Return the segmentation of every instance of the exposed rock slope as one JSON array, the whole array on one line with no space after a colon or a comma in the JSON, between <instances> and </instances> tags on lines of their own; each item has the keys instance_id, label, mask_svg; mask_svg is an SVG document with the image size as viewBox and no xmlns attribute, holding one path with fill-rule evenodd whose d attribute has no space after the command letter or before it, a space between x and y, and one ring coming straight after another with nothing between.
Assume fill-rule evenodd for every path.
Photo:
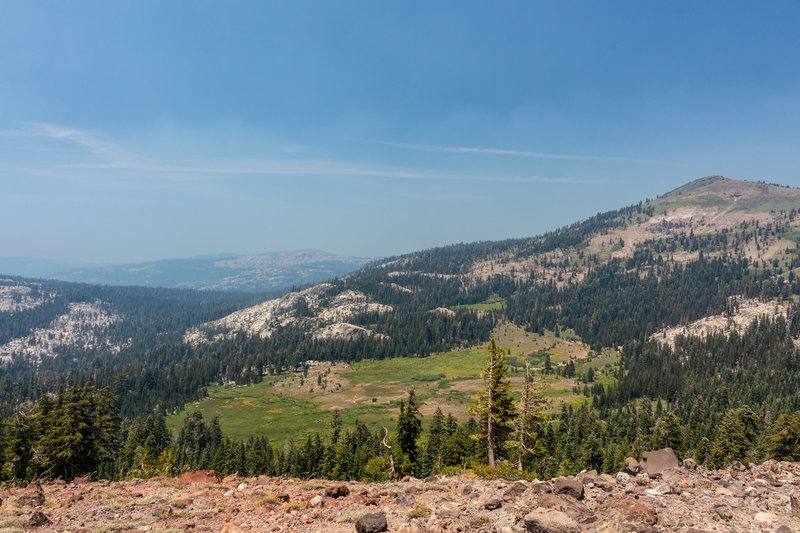
<instances>
[{"instance_id":1,"label":"exposed rock slope","mask_svg":"<svg viewBox=\"0 0 800 533\"><path fill-rule=\"evenodd\" d=\"M269 300L258 305L241 310L215 321L204 324L187 332L184 338L186 342L202 342L234 334L239 331L268 338L277 327L293 325L303 327L317 337L353 338L364 335L373 335L372 331L348 323L347 320L357 313L366 312L391 312L393 307L370 301L363 293L350 290L334 293L332 284L323 283L301 291L292 292L279 298Z\"/></svg>"},{"instance_id":2,"label":"exposed rock slope","mask_svg":"<svg viewBox=\"0 0 800 533\"><path fill-rule=\"evenodd\" d=\"M106 311L100 301L92 303L84 302L70 303L68 312L57 317L45 328L38 328L25 336L16 338L0 346L0 360L9 361L15 357L24 357L36 361L40 360L44 357L54 357L60 348L70 348L83 351L107 350L118 352L124 345L114 343L102 334L108 327L122 319L119 315Z\"/></svg>"}]
</instances>

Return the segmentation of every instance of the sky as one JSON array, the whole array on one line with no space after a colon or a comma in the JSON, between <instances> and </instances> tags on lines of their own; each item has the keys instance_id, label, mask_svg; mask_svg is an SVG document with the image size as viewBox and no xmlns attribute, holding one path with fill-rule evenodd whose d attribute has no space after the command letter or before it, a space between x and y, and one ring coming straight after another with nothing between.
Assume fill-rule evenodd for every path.
<instances>
[{"instance_id":1,"label":"sky","mask_svg":"<svg viewBox=\"0 0 800 533\"><path fill-rule=\"evenodd\" d=\"M800 3L791 1L473 2L146 1L142 0L53 2L0 0L0 255L39 258L78 264L134 262L220 253L247 253L316 248L344 255L378 258L451 243L536 235L595 214L655 197L701 176L716 175L800 186Z\"/></svg>"}]
</instances>

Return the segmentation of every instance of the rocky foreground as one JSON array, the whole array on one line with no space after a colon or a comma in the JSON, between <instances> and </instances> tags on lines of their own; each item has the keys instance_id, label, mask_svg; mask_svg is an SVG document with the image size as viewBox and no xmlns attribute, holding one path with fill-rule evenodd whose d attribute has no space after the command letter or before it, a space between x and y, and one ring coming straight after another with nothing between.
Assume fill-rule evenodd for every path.
<instances>
[{"instance_id":1,"label":"rocky foreground","mask_svg":"<svg viewBox=\"0 0 800 533\"><path fill-rule=\"evenodd\" d=\"M417 479L371 484L267 478L220 477L213 472L203 471L172 478L118 482L78 480L72 483L54 482L1 490L0 531L116 532L121 531L209 531L231 533L246 531L285 532L343 532L376 533L382 531L411 533L449 531L498 532L661 532L736 531L800 532L800 464L770 461L758 466L735 463L726 470L710 471L689 459L680 464L669 449L647 453L641 464L628 458L625 471L614 476L589 472L544 482L484 480L464 476Z\"/></svg>"}]
</instances>

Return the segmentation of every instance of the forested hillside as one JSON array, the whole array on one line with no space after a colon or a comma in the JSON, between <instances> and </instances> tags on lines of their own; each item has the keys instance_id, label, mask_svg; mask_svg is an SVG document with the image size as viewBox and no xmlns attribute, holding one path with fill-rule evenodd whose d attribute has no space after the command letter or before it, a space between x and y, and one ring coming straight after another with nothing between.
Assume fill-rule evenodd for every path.
<instances>
[{"instance_id":1,"label":"forested hillside","mask_svg":"<svg viewBox=\"0 0 800 533\"><path fill-rule=\"evenodd\" d=\"M537 379L557 375L582 380L584 404L563 406L517 440L533 439L537 446L524 451L526 469L546 477L583 468L616 471L624 457L669 444L681 456L716 465L784 454L782 446L798 438L799 387L800 297L800 191L779 186L709 177L698 180L665 195L532 238L452 245L377 261L348 276L263 301L213 293L151 291L5 279L5 303L0 318L0 337L5 361L0 382L0 405L6 417L21 409L38 415L31 403L45 393L88 381L110 389L124 417L156 416L127 425L128 452L144 445L134 429L203 396L209 383L258 383L269 376L308 372L308 362L416 357L473 346L485 347L498 325L512 323L534 336L569 331L597 353L616 354L617 364L604 367L602 383L589 372L575 377L575 360L552 364L544 352L515 354L516 373L528 363ZM385 471L387 457L381 427L334 425L321 434L274 451L266 440L228 441L211 422L190 414L176 443L163 442L148 452L151 460L170 449L170 464L333 478L370 477ZM425 433L417 429L410 398L398 410L398 424L390 438L401 447L407 463L396 466L416 475L486 462L486 448L470 436L485 430L487 413L476 410L473 419L459 421L440 412ZM76 342L47 350L48 328L62 327L68 317L96 317L86 328L72 328ZM516 464L520 447L498 442L498 458ZM741 318L742 309L771 309L769 315ZM119 476L133 463L125 455L115 467ZM510 417L502 431L510 437L516 433ZM510 393L518 401L521 390Z\"/></svg>"}]
</instances>

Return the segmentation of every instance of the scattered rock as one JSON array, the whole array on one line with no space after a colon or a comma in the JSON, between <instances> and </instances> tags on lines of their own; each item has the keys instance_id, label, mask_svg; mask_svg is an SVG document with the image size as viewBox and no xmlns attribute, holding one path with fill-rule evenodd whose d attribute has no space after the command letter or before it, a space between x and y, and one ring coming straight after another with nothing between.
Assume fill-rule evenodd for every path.
<instances>
[{"instance_id":1,"label":"scattered rock","mask_svg":"<svg viewBox=\"0 0 800 533\"><path fill-rule=\"evenodd\" d=\"M694 459L688 458L683 461L683 467L690 471L694 471L696 470L698 465L696 461Z\"/></svg>"},{"instance_id":2,"label":"scattered rock","mask_svg":"<svg viewBox=\"0 0 800 533\"><path fill-rule=\"evenodd\" d=\"M524 524L527 532L532 533L580 533L581 529L579 524L574 520L565 514L559 511L543 509L535 509L524 516Z\"/></svg>"},{"instance_id":3,"label":"scattered rock","mask_svg":"<svg viewBox=\"0 0 800 533\"><path fill-rule=\"evenodd\" d=\"M652 477L659 475L668 468L678 468L680 465L676 456L671 448L667 447L656 451L644 452L641 467L642 470Z\"/></svg>"},{"instance_id":4,"label":"scattered rock","mask_svg":"<svg viewBox=\"0 0 800 533\"><path fill-rule=\"evenodd\" d=\"M691 471L687 466L666 468L653 479L643 468L635 478L624 472L612 476L587 472L546 482L487 480L458 476L446 478L450 491L431 490L419 479L407 484L346 482L321 484L316 481L281 478L240 478L225 485L218 483L194 485L165 478L134 481L30 484L27 488L5 487L2 492L8 512L7 525L39 531L66 531L85 532L101 529L103 525L135 523L135 531L173 530L236 533L243 531L268 531L276 533L315 533L325 531L353 531L356 523L370 509L383 516L392 531L404 533L452 532L519 533L526 531L572 531L575 526L588 533L654 533L662 531L697 533L708 531L762 531L766 533L800 531L800 463L770 461L764 464L713 470L699 465ZM16 505L19 496L33 498L33 504L43 500L42 507ZM41 519L34 511L45 511L50 524L35 526ZM232 489L237 499L225 499L222 494ZM340 498L325 496L326 487ZM557 519L569 518L565 527Z\"/></svg>"},{"instance_id":5,"label":"scattered rock","mask_svg":"<svg viewBox=\"0 0 800 533\"><path fill-rule=\"evenodd\" d=\"M350 489L345 485L335 485L337 486L328 487L325 491L325 496L332 498L336 498L345 497L350 494Z\"/></svg>"},{"instance_id":6,"label":"scattered rock","mask_svg":"<svg viewBox=\"0 0 800 533\"><path fill-rule=\"evenodd\" d=\"M357 533L378 533L388 531L388 525L385 514L382 512L377 513L372 513L366 514L355 523L355 528Z\"/></svg>"}]
</instances>

